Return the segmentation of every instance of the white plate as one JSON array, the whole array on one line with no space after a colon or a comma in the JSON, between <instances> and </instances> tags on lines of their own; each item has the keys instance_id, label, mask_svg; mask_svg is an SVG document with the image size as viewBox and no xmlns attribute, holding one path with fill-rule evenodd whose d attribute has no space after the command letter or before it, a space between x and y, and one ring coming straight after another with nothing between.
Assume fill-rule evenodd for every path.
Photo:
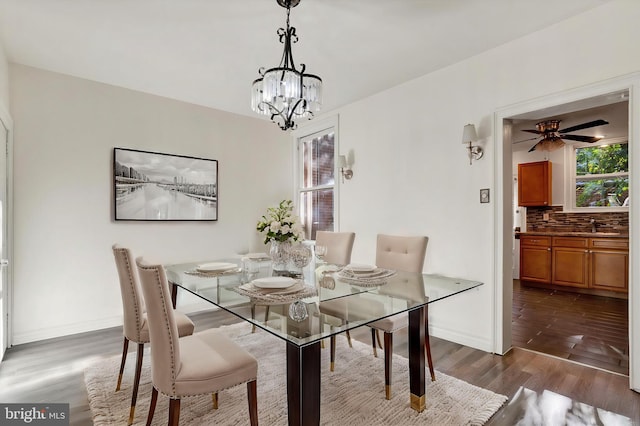
<instances>
[{"instance_id":1,"label":"white plate","mask_svg":"<svg viewBox=\"0 0 640 426\"><path fill-rule=\"evenodd\" d=\"M357 273L372 272L376 270L376 266L374 265L358 264L348 264L344 269Z\"/></svg>"},{"instance_id":2,"label":"white plate","mask_svg":"<svg viewBox=\"0 0 640 426\"><path fill-rule=\"evenodd\" d=\"M267 277L263 278L260 278L252 281L252 283L255 287L262 288L269 288L273 289L278 288L286 288L290 287L296 283L295 279L288 277Z\"/></svg>"},{"instance_id":3,"label":"white plate","mask_svg":"<svg viewBox=\"0 0 640 426\"><path fill-rule=\"evenodd\" d=\"M243 256L243 257L254 260L263 260L270 259L270 257L265 253L247 253L247 254Z\"/></svg>"},{"instance_id":4,"label":"white plate","mask_svg":"<svg viewBox=\"0 0 640 426\"><path fill-rule=\"evenodd\" d=\"M237 264L225 262L213 262L211 263L202 264L197 266L196 270L202 272L220 272L227 271L233 269L238 268Z\"/></svg>"}]
</instances>

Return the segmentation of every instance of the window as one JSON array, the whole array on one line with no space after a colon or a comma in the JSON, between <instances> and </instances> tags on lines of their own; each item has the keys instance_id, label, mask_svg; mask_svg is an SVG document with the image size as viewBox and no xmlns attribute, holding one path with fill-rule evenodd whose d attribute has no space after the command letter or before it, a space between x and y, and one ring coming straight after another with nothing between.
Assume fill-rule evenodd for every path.
<instances>
[{"instance_id":1,"label":"window","mask_svg":"<svg viewBox=\"0 0 640 426\"><path fill-rule=\"evenodd\" d=\"M334 126L326 129L297 139L298 161L298 207L301 220L305 230L305 238L315 240L316 231L321 230L333 231L335 224L335 198L334 194L335 188L335 152L336 148Z\"/></svg>"},{"instance_id":2,"label":"window","mask_svg":"<svg viewBox=\"0 0 640 426\"><path fill-rule=\"evenodd\" d=\"M629 204L629 176L628 153L628 140L613 142L602 142L597 145L574 145L574 167L575 173L573 174L574 190L572 196L573 205L576 210L588 209L592 210L627 209Z\"/></svg>"}]
</instances>

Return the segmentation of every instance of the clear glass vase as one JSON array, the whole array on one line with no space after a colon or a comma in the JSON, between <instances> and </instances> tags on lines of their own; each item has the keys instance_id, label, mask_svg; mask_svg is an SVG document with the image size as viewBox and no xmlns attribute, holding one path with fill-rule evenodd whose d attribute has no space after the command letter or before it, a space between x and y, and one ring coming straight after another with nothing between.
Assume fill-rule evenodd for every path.
<instances>
[{"instance_id":1,"label":"clear glass vase","mask_svg":"<svg viewBox=\"0 0 640 426\"><path fill-rule=\"evenodd\" d=\"M292 244L290 240L284 241L272 241L270 249L270 256L272 260L272 267L275 274L282 274L287 272L288 265L290 261Z\"/></svg>"}]
</instances>

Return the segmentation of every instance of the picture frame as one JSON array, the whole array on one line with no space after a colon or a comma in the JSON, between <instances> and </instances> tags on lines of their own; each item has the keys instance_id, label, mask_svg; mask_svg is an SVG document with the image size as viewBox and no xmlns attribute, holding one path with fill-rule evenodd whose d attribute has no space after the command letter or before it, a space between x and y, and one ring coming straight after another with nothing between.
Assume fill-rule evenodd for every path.
<instances>
[{"instance_id":1,"label":"picture frame","mask_svg":"<svg viewBox=\"0 0 640 426\"><path fill-rule=\"evenodd\" d=\"M171 154L114 147L113 152L113 212L115 221L218 221L218 160Z\"/></svg>"}]
</instances>

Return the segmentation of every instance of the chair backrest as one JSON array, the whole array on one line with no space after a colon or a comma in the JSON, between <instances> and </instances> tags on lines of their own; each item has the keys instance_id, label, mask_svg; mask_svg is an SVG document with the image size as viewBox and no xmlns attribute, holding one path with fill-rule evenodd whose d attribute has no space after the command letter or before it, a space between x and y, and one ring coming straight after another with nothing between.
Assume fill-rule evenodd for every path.
<instances>
[{"instance_id":1,"label":"chair backrest","mask_svg":"<svg viewBox=\"0 0 640 426\"><path fill-rule=\"evenodd\" d=\"M325 261L330 264L343 265L348 265L351 261L351 255L356 233L352 232L342 232L316 231L316 245L322 245L327 247L327 253L324 257Z\"/></svg>"},{"instance_id":2,"label":"chair backrest","mask_svg":"<svg viewBox=\"0 0 640 426\"><path fill-rule=\"evenodd\" d=\"M178 328L175 320L169 287L163 265L148 263L139 256L136 261L143 294L146 301L148 324L150 336L152 363L152 380L155 387L161 392L169 396L175 395L175 383L178 370L180 366L180 352Z\"/></svg>"},{"instance_id":3,"label":"chair backrest","mask_svg":"<svg viewBox=\"0 0 640 426\"><path fill-rule=\"evenodd\" d=\"M376 266L382 268L399 270L411 272L422 272L424 264L428 239L426 236L399 236L379 234L377 237L376 256Z\"/></svg>"},{"instance_id":4,"label":"chair backrest","mask_svg":"<svg viewBox=\"0 0 640 426\"><path fill-rule=\"evenodd\" d=\"M119 277L122 301L123 305L123 333L126 338L137 343L147 343L142 341L141 330L145 321L145 306L138 279L137 269L134 263L134 259L129 249L113 244L112 248Z\"/></svg>"}]
</instances>

